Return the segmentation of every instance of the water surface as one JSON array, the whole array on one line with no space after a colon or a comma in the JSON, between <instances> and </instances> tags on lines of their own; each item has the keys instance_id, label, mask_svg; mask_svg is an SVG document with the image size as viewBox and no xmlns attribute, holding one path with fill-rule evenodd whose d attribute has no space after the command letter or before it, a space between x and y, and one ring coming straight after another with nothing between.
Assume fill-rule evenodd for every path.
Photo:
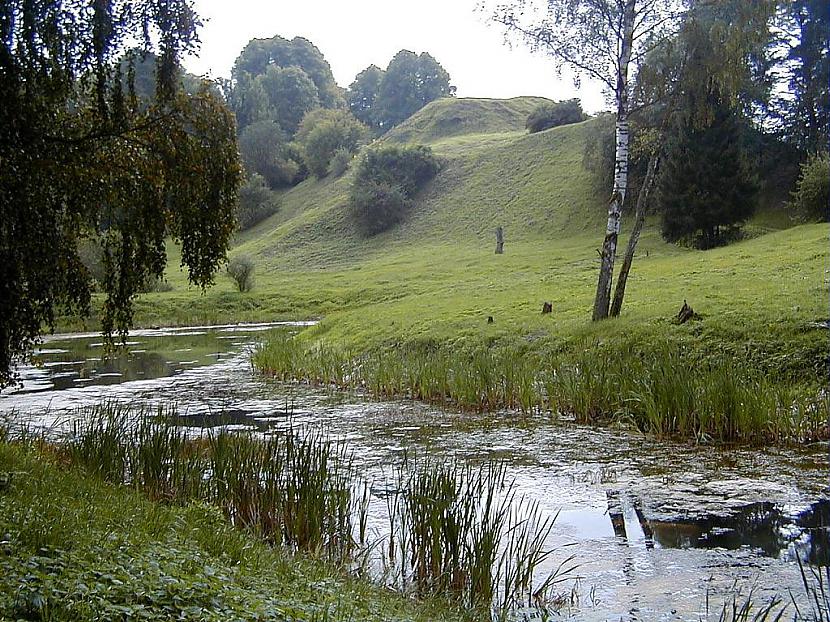
<instances>
[{"instance_id":1,"label":"water surface","mask_svg":"<svg viewBox=\"0 0 830 622\"><path fill-rule=\"evenodd\" d=\"M628 430L589 427L554 421L548 416L521 417L514 413L458 414L411 402L368 402L363 397L271 381L253 373L248 352L272 324L137 331L130 335L127 350L112 358L105 355L98 335L60 336L50 339L36 356L36 364L22 369L23 388L0 395L0 413L14 413L15 420L49 428L57 435L77 413L77 408L108 399L139 405L177 403L182 424L196 429L224 424L263 430L301 425L320 427L350 443L360 467L375 483L371 525L377 538L386 533L385 501L379 497L383 482L405 451L478 463L494 458L507 461L518 491L539 503L545 513L558 516L548 544L554 551L548 569L572 554L579 565L576 577L562 585L570 602L559 615L587 620L699 620L705 616L707 596L712 610L737 588L761 601L776 594L803 593L795 556L819 565L828 565L830 512L827 447L821 444L796 448L722 448L656 440Z\"/></svg>"}]
</instances>

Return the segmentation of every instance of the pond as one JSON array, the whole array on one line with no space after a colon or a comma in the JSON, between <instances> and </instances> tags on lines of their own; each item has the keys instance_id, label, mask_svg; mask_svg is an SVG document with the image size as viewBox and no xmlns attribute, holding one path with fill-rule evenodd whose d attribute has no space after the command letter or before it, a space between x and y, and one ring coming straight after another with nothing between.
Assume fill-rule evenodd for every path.
<instances>
[{"instance_id":1,"label":"pond","mask_svg":"<svg viewBox=\"0 0 830 622\"><path fill-rule=\"evenodd\" d=\"M474 415L448 412L415 402L369 402L360 396L272 381L254 373L248 352L274 324L135 331L129 335L127 350L115 356L105 356L98 334L52 336L36 355L34 364L21 369L23 387L0 394L0 412L33 426L59 433L81 407L109 399L134 404L177 404L182 424L194 428L231 425L263 430L301 425L322 428L334 437L346 439L360 468L377 483L389 476L389 465L399 462L404 451L477 464L494 458L506 461L518 492L539 503L544 513L557 517L546 546L554 550L546 568L550 570L572 554L578 566L573 578L560 585L566 603L558 615L586 620L699 620L705 616L708 599L711 615L736 588L762 602L774 595L804 594L796 557L825 567L830 557L830 519L829 460L825 444L793 448L727 448L661 441L627 430L581 426L543 416L524 417L508 412ZM379 537L384 528L385 501L376 496L371 500L371 526ZM299 330L296 324L276 330Z\"/></svg>"}]
</instances>

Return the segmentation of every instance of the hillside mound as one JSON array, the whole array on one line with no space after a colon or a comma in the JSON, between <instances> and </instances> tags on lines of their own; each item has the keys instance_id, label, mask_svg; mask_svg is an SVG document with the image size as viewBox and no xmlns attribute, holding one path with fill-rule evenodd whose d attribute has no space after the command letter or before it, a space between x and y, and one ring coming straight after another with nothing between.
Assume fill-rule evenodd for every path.
<instances>
[{"instance_id":1,"label":"hillside mound","mask_svg":"<svg viewBox=\"0 0 830 622\"><path fill-rule=\"evenodd\" d=\"M432 102L386 134L381 141L398 144L407 143L428 143L451 137L472 134L489 134L524 130L527 117L539 104L551 101L545 98L528 96L508 99L452 98L443 98Z\"/></svg>"}]
</instances>

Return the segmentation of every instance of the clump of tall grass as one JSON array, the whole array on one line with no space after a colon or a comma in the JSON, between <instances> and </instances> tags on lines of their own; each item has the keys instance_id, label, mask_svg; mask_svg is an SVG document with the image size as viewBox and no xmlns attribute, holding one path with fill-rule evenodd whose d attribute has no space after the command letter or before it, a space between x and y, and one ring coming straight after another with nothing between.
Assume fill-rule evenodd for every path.
<instances>
[{"instance_id":1,"label":"clump of tall grass","mask_svg":"<svg viewBox=\"0 0 830 622\"><path fill-rule=\"evenodd\" d=\"M152 411L113 404L102 404L90 409L77 419L65 444L65 454L69 461L108 481L135 487L155 500L172 502L207 501L219 506L234 524L254 532L273 543L342 560L346 560L354 547L357 524L365 525L366 504L359 478L352 467L351 457L345 445L308 430L293 430L261 438L250 432L219 429L198 437L190 437L185 429L176 425L174 408L162 408ZM364 538L365 528L359 531Z\"/></svg>"},{"instance_id":2,"label":"clump of tall grass","mask_svg":"<svg viewBox=\"0 0 830 622\"><path fill-rule=\"evenodd\" d=\"M476 467L454 463L405 459L396 474L396 488L387 498L390 532L385 560L397 587L421 596L434 595L448 596L476 608L493 607L497 618L504 618L511 609L523 606L538 606L553 584L564 579L570 569L560 565L559 573L552 573L543 580L535 582L538 568L552 553L543 547L553 525L554 517L544 517L537 505L517 497L513 484L507 480L504 463L492 462Z\"/></svg>"},{"instance_id":3,"label":"clump of tall grass","mask_svg":"<svg viewBox=\"0 0 830 622\"><path fill-rule=\"evenodd\" d=\"M549 412L569 415L582 424L622 419L645 433L726 442L794 442L829 437L830 398L827 393L806 389L785 379L770 380L760 372L736 360L716 357L697 359L670 342L643 345L621 342L610 345L591 340L545 359L526 344L465 349L446 346L415 344L379 349L357 357L322 346L308 347L292 337L279 336L260 348L253 357L257 368L285 380L306 380L319 384L363 389L376 398L405 398L477 412L511 409L527 413Z\"/></svg>"}]
</instances>

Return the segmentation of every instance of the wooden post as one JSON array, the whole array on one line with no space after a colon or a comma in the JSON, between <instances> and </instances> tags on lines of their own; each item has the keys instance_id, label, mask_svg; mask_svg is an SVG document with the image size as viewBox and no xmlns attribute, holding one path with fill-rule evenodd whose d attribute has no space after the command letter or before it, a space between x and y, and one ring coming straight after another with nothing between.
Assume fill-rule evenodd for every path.
<instances>
[{"instance_id":1,"label":"wooden post","mask_svg":"<svg viewBox=\"0 0 830 622\"><path fill-rule=\"evenodd\" d=\"M495 254L503 254L504 238L503 229L500 225L496 230L496 247Z\"/></svg>"}]
</instances>

